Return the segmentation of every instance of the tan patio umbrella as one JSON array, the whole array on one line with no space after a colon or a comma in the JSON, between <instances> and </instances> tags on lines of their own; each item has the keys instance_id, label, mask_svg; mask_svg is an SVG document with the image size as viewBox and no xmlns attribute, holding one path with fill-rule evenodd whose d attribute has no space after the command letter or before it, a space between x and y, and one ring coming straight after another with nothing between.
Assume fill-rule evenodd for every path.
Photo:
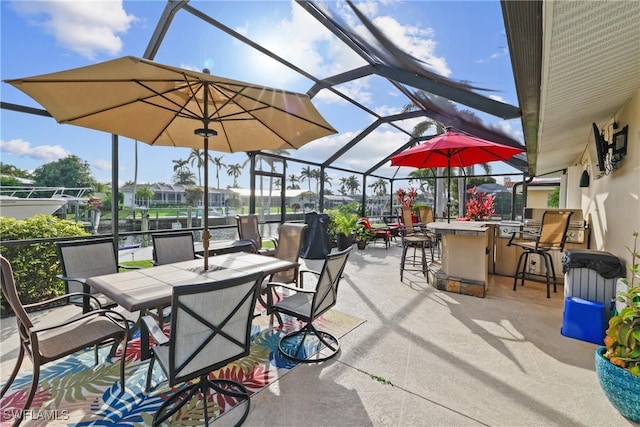
<instances>
[{"instance_id":1,"label":"tan patio umbrella","mask_svg":"<svg viewBox=\"0 0 640 427\"><path fill-rule=\"evenodd\" d=\"M206 69L202 73L161 64L135 57L128 56L89 66L27 78L4 80L36 100L61 124L67 123L127 137L155 145L196 148L226 152L253 151L275 149L295 149L318 138L336 133L335 129L319 114L307 95L252 84L210 75ZM205 252L209 249L208 212L208 162L205 162L204 221L203 243ZM205 270L209 266L205 256Z\"/></svg>"}]
</instances>

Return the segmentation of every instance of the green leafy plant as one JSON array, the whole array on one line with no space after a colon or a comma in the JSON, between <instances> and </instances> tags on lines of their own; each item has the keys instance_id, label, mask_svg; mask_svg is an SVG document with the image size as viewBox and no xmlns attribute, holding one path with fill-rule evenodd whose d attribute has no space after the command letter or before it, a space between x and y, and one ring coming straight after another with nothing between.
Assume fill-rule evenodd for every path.
<instances>
[{"instance_id":1,"label":"green leafy plant","mask_svg":"<svg viewBox=\"0 0 640 427\"><path fill-rule=\"evenodd\" d=\"M1 254L12 264L17 289L21 300L24 304L37 302L64 294L65 288L64 283L55 276L62 273L56 250L55 244L52 240L27 244L13 245L8 244L8 241L53 238L89 235L81 224L66 220L62 220L50 215L38 215L24 220L17 220L13 218L0 217L0 233L4 244L0 249ZM0 311L3 316L9 314L9 310L0 293Z\"/></svg>"},{"instance_id":2,"label":"green leafy plant","mask_svg":"<svg viewBox=\"0 0 640 427\"><path fill-rule=\"evenodd\" d=\"M348 236L352 235L356 231L358 220L358 215L351 213L339 213L334 217L335 225L335 229L336 233L340 233L344 234Z\"/></svg>"},{"instance_id":3,"label":"green leafy plant","mask_svg":"<svg viewBox=\"0 0 640 427\"><path fill-rule=\"evenodd\" d=\"M627 304L618 314L611 317L604 341L607 350L605 355L612 363L629 371L632 375L640 377L640 284L636 284L636 279L640 280L640 263L635 262L640 256L637 247L638 231L633 231L634 240L633 249L627 248L632 256L632 262L628 267L631 272L631 280L621 279L627 286L627 291L620 294L617 299Z\"/></svg>"},{"instance_id":4,"label":"green leafy plant","mask_svg":"<svg viewBox=\"0 0 640 427\"><path fill-rule=\"evenodd\" d=\"M372 232L364 226L362 225L357 225L357 227L355 231L355 237L356 241L361 241L366 243L372 240L374 236L374 233Z\"/></svg>"}]
</instances>

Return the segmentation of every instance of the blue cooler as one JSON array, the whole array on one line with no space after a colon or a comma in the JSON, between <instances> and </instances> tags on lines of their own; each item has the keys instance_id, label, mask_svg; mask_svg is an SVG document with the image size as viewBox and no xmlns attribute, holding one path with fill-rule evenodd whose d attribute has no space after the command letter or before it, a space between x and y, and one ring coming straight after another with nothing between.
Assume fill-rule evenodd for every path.
<instances>
[{"instance_id":1,"label":"blue cooler","mask_svg":"<svg viewBox=\"0 0 640 427\"><path fill-rule=\"evenodd\" d=\"M604 339L608 325L608 320L607 311L603 303L594 301L587 300L576 297L569 297L565 299L563 322L561 333L564 336L600 345L604 345Z\"/></svg>"}]
</instances>

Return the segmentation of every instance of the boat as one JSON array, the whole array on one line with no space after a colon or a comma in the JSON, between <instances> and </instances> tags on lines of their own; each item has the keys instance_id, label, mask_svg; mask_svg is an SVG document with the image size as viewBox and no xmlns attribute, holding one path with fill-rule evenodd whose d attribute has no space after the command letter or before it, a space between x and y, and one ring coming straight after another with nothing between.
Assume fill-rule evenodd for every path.
<instances>
[{"instance_id":1,"label":"boat","mask_svg":"<svg viewBox=\"0 0 640 427\"><path fill-rule=\"evenodd\" d=\"M39 214L50 215L54 213L67 204L85 204L89 199L82 196L91 188L42 187L12 186L2 186L0 189L0 216L22 220Z\"/></svg>"}]
</instances>

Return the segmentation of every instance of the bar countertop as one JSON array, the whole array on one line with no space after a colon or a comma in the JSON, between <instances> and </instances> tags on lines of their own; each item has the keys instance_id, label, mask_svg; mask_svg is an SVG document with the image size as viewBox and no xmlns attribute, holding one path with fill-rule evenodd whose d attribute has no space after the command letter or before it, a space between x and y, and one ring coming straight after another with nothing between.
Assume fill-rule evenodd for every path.
<instances>
[{"instance_id":1,"label":"bar countertop","mask_svg":"<svg viewBox=\"0 0 640 427\"><path fill-rule=\"evenodd\" d=\"M441 222L431 222L426 225L428 230L437 234L475 235L483 235L490 229L489 225L496 224L495 222L473 221L458 221L449 223Z\"/></svg>"}]
</instances>

